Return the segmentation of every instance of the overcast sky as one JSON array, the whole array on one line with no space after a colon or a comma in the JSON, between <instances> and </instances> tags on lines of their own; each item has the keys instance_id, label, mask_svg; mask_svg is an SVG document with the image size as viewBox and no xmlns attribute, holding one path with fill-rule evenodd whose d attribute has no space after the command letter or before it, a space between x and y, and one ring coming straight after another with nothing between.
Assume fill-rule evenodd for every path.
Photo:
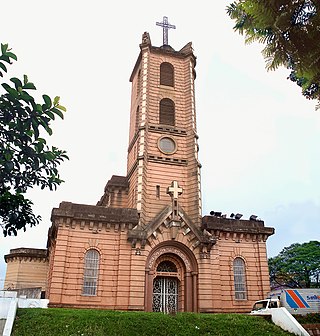
<instances>
[{"instance_id":1,"label":"overcast sky","mask_svg":"<svg viewBox=\"0 0 320 336\"><path fill-rule=\"evenodd\" d=\"M275 256L286 246L296 242L300 243L320 239L320 159L320 111L315 112L315 103L303 98L298 87L287 79L288 73L285 69L267 73L259 45L245 45L243 37L233 31L233 23L226 13L226 6L231 2L223 0L194 2L187 0L151 2L142 0L109 2L100 0L82 1L17 0L2 2L1 7L1 43L9 43L19 60L10 67L9 77L28 75L30 80L35 83L39 94L61 95L61 103L68 108L64 121L57 120L52 124L54 132L49 143L69 152L70 160L61 166L60 173L65 182L56 192L34 190L28 195L33 199L35 212L44 218L39 226L18 233L18 237L0 237L0 289L3 282L6 266L3 257L11 248L24 247L45 248L52 207L58 207L61 201L70 201L75 203L94 204L100 199L107 181L112 175L126 175L130 98L131 85L129 78L138 55L143 31L149 32L153 46L162 46L162 29L155 24L166 15L177 28L169 31L169 44L178 51L191 40L197 60L196 99L202 180L203 216L214 210L229 214L239 212L245 220L252 214L258 215L267 226L274 227L277 232L267 241L268 257Z\"/></svg>"}]
</instances>

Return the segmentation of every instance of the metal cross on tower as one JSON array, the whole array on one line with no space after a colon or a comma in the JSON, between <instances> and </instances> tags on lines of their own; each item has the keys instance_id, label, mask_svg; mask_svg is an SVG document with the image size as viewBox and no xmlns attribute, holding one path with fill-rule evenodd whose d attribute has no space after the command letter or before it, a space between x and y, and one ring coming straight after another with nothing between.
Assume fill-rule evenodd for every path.
<instances>
[{"instance_id":1,"label":"metal cross on tower","mask_svg":"<svg viewBox=\"0 0 320 336\"><path fill-rule=\"evenodd\" d=\"M163 45L168 45L168 29L176 29L176 26L168 23L168 17L164 16L163 18L163 22L156 22L156 25L163 27Z\"/></svg>"}]
</instances>

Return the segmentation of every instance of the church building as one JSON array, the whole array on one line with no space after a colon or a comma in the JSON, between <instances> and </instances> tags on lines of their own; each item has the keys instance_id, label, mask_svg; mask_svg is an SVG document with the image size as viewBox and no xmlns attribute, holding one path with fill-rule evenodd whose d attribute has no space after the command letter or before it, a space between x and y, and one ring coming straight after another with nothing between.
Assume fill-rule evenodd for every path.
<instances>
[{"instance_id":1,"label":"church building","mask_svg":"<svg viewBox=\"0 0 320 336\"><path fill-rule=\"evenodd\" d=\"M113 175L107 183L102 196L95 206L65 202L52 210L52 225L48 234L46 267L41 269L46 279L45 289L41 278L42 287L51 307L78 307L120 310L152 311L169 313L180 312L249 312L254 301L264 298L270 289L266 249L266 239L274 233L274 228L264 227L264 222L253 217L249 220L243 220L237 217L227 217L215 212L202 217L201 165L198 159L198 141L195 99L196 61L191 42L177 51L168 44L167 33L170 26L165 16L162 24L164 35L163 45L159 47L153 46L147 31L142 36L140 51L130 77L132 87L126 176ZM6 285L17 288L17 263L24 259L14 249L6 256L7 268ZM23 249L29 263L43 263L43 253L40 261L28 257L28 249Z\"/></svg>"}]
</instances>

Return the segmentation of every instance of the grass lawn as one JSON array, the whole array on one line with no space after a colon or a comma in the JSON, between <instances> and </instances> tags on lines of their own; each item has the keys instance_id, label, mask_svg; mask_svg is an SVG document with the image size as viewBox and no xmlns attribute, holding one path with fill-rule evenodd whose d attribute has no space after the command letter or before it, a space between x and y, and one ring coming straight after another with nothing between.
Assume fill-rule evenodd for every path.
<instances>
[{"instance_id":1,"label":"grass lawn","mask_svg":"<svg viewBox=\"0 0 320 336\"><path fill-rule=\"evenodd\" d=\"M58 309L60 308L38 309L34 308L32 309L18 309L16 318L13 329L12 336L92 336L136 336L165 336L211 335L222 336L226 335L239 336L260 336L270 335L279 336L292 334L285 332L271 322L261 317L238 314L209 314L179 313L175 315L167 315L160 313L129 312L98 310L82 309Z\"/></svg>"}]
</instances>

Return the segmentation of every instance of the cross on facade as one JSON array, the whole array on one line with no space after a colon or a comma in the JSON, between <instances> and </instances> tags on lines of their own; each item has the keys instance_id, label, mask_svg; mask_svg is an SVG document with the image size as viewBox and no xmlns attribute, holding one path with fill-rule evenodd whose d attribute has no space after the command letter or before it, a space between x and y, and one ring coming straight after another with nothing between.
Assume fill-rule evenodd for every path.
<instances>
[{"instance_id":1,"label":"cross on facade","mask_svg":"<svg viewBox=\"0 0 320 336\"><path fill-rule=\"evenodd\" d=\"M167 191L168 195L169 193L173 199L178 199L178 197L181 193L182 194L183 189L180 187L179 186L177 181L173 181L170 187L168 187Z\"/></svg>"},{"instance_id":2,"label":"cross on facade","mask_svg":"<svg viewBox=\"0 0 320 336\"><path fill-rule=\"evenodd\" d=\"M168 23L168 17L164 16L163 18L163 22L156 22L156 25L163 27L163 45L168 45L168 29L176 29L176 26Z\"/></svg>"}]
</instances>

